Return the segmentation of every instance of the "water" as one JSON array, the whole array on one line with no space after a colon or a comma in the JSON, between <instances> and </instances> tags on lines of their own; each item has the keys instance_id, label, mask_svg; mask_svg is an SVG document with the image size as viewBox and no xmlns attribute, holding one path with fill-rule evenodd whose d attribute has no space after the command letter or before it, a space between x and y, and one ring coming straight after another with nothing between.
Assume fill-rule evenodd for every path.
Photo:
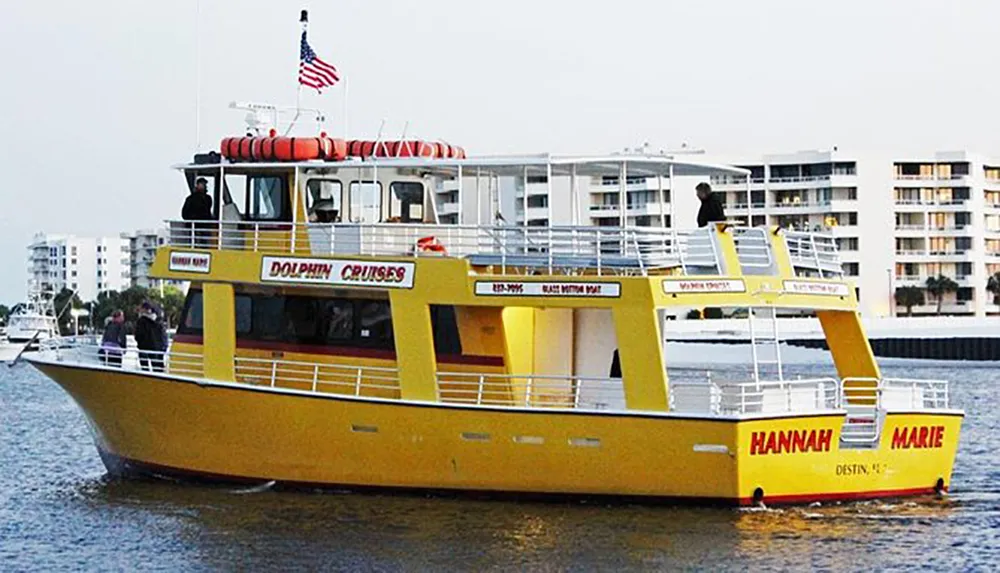
<instances>
[{"instance_id":1,"label":"water","mask_svg":"<svg viewBox=\"0 0 1000 573\"><path fill-rule=\"evenodd\" d=\"M268 491L106 479L80 412L59 388L25 364L10 370L0 365L0 571L85 569L92 570L488 570L699 569L722 570L812 568L845 570L900 569L995 570L1000 557L1000 371L994 367L932 366L893 362L886 375L953 379L953 402L967 412L949 498L887 503L877 502L758 511L569 503L523 503L397 496ZM789 365L804 374L827 372L808 365Z\"/></svg>"}]
</instances>

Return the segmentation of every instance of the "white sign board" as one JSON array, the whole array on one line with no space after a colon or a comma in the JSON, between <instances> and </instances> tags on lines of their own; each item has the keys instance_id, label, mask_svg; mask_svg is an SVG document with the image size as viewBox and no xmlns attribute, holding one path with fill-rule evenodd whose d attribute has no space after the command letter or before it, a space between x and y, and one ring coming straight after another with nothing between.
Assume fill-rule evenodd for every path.
<instances>
[{"instance_id":1,"label":"white sign board","mask_svg":"<svg viewBox=\"0 0 1000 573\"><path fill-rule=\"evenodd\" d=\"M368 287L409 289L413 287L415 268L414 263L402 262L385 262L264 256L262 261L261 274L261 282L267 282L320 285L327 286Z\"/></svg>"},{"instance_id":2,"label":"white sign board","mask_svg":"<svg viewBox=\"0 0 1000 573\"><path fill-rule=\"evenodd\" d=\"M170 257L168 267L169 271L196 273L206 274L210 272L211 262L211 253L206 253L175 251L170 253Z\"/></svg>"},{"instance_id":3,"label":"white sign board","mask_svg":"<svg viewBox=\"0 0 1000 573\"><path fill-rule=\"evenodd\" d=\"M477 281L475 285L475 294L479 296L533 296L597 298L616 298L620 296L620 282L523 282L491 281Z\"/></svg>"},{"instance_id":4,"label":"white sign board","mask_svg":"<svg viewBox=\"0 0 1000 573\"><path fill-rule=\"evenodd\" d=\"M792 294L820 295L825 296L849 296L849 289L847 285L843 283L804 281L794 281L784 280L783 287L784 292Z\"/></svg>"},{"instance_id":5,"label":"white sign board","mask_svg":"<svg viewBox=\"0 0 1000 573\"><path fill-rule=\"evenodd\" d=\"M741 279L686 279L680 280L668 279L663 281L663 289L666 294L683 294L696 293L700 294L709 293L741 293L746 292L746 287L745 282Z\"/></svg>"}]
</instances>

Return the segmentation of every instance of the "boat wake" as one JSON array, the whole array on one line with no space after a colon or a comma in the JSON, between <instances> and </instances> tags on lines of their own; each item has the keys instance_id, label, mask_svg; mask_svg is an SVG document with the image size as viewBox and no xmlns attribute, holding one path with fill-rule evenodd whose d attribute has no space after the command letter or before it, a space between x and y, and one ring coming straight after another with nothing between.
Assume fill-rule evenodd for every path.
<instances>
[{"instance_id":1,"label":"boat wake","mask_svg":"<svg viewBox=\"0 0 1000 573\"><path fill-rule=\"evenodd\" d=\"M274 479L249 488L230 490L230 493L240 495L259 493L271 490L276 483Z\"/></svg>"}]
</instances>

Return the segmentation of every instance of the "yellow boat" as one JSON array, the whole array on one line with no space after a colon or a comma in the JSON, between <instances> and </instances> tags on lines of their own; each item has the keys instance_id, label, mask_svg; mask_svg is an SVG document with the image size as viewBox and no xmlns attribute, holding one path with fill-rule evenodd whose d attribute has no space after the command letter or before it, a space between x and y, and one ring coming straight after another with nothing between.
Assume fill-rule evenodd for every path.
<instances>
[{"instance_id":1,"label":"yellow boat","mask_svg":"<svg viewBox=\"0 0 1000 573\"><path fill-rule=\"evenodd\" d=\"M398 156L261 162L208 155L180 167L191 187L202 176L216 204L211 221L169 221L169 238L156 254L153 276L191 282L182 319L161 371L141 370L129 353L121 366L102 363L97 348L81 339L56 340L29 361L65 389L84 411L108 472L356 489L378 488L535 496L604 496L748 505L939 494L949 488L963 413L949 406L947 382L883 378L859 321L855 291L842 272L831 236L719 223L692 231L649 227L539 226L497 224L492 215L505 192L514 191L527 210L527 178L540 176L578 212L580 179L609 177L623 207L630 175L672 182L717 175L746 176L740 169L667 156L435 158ZM752 372L739 379L668 380L663 348L671 312L707 307L748 309L755 333ZM767 320L786 310L809 311L821 322L836 370L829 378L787 379L779 362L765 360L762 340Z\"/></svg>"}]
</instances>

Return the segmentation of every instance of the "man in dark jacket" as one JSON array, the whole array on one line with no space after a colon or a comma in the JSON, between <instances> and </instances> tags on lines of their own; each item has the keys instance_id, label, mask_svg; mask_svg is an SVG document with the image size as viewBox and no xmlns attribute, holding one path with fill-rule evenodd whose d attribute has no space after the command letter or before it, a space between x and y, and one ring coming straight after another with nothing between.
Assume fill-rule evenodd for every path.
<instances>
[{"instance_id":1,"label":"man in dark jacket","mask_svg":"<svg viewBox=\"0 0 1000 573\"><path fill-rule=\"evenodd\" d=\"M698 227L706 227L709 223L725 221L725 215L723 205L713 191L708 183L703 182L696 185L696 193L701 203L697 218Z\"/></svg>"},{"instance_id":2,"label":"man in dark jacket","mask_svg":"<svg viewBox=\"0 0 1000 573\"><path fill-rule=\"evenodd\" d=\"M167 337L165 328L159 318L156 307L149 301L144 301L139 309L139 317L136 323L135 330L136 344L139 350L140 365L145 370L150 370L156 372L162 372L164 368L163 354L167 347Z\"/></svg>"},{"instance_id":3,"label":"man in dark jacket","mask_svg":"<svg viewBox=\"0 0 1000 573\"><path fill-rule=\"evenodd\" d=\"M207 192L207 179L200 177L196 180L194 188L186 199L182 208L182 218L187 221L209 221L213 220L212 211L212 199Z\"/></svg>"},{"instance_id":4,"label":"man in dark jacket","mask_svg":"<svg viewBox=\"0 0 1000 573\"><path fill-rule=\"evenodd\" d=\"M211 232L212 224L208 221L213 221L212 206L212 198L207 192L207 182L205 178L200 177L196 180L194 188L186 199L182 208L182 220L194 222L190 223L192 231L191 242L191 247L211 248Z\"/></svg>"}]
</instances>

